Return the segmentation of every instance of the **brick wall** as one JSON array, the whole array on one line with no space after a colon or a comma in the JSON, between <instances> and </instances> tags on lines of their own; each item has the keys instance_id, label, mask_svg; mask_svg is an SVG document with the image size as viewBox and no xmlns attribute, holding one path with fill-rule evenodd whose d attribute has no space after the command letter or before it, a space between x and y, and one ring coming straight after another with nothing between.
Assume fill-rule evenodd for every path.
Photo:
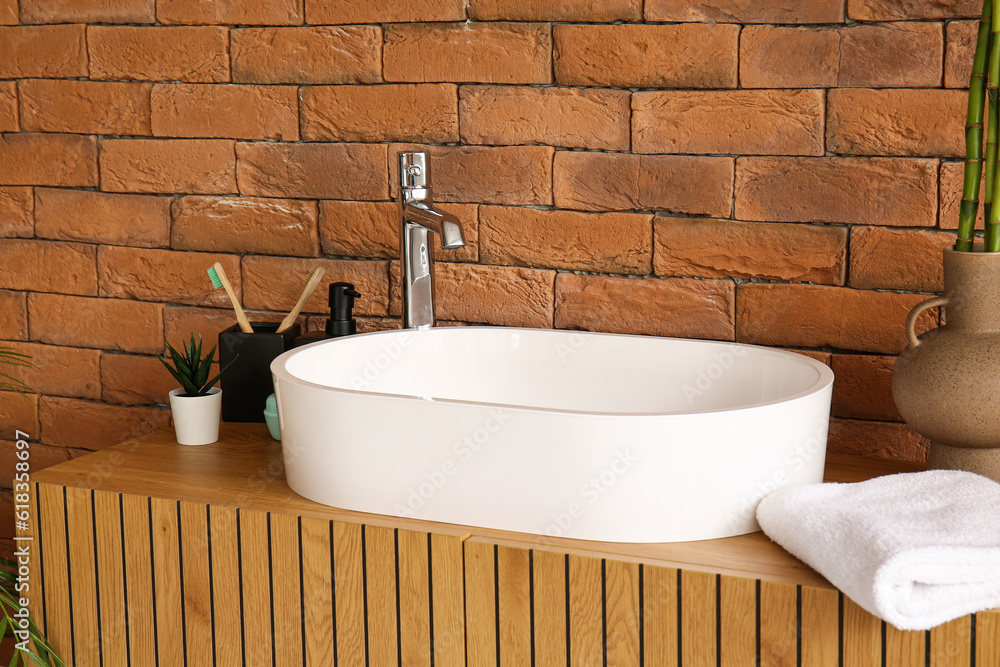
<instances>
[{"instance_id":1,"label":"brick wall","mask_svg":"<svg viewBox=\"0 0 1000 667\"><path fill-rule=\"evenodd\" d=\"M837 375L831 449L882 457L922 459L924 443L900 424L889 391L892 362L903 343L902 322L910 307L941 287L940 254L956 227L965 91L979 2L892 0L585 0L526 2L519 0L214 0L0 0L0 259L0 340L32 355L40 368L23 376L46 397L39 403L0 393L0 448L8 470L14 427L32 433L36 466L65 459L169 423L162 401L174 383L156 361L164 337L176 342L193 330L210 338L234 321L221 291L212 291L204 270L220 260L253 318L277 320L290 308L310 268L321 263L329 279L354 281L365 295L358 305L363 330L399 326L393 156L416 145L431 151L437 200L461 216L470 247L440 254L438 316L445 321L565 328L730 340L801 349L831 364ZM321 325L325 288L308 305L310 328Z\"/></svg>"}]
</instances>

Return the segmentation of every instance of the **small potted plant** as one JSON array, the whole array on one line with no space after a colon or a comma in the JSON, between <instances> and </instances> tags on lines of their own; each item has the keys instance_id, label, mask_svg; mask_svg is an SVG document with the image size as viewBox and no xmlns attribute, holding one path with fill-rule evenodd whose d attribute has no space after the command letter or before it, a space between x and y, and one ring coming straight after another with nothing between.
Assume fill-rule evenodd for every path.
<instances>
[{"instance_id":1,"label":"small potted plant","mask_svg":"<svg viewBox=\"0 0 1000 667\"><path fill-rule=\"evenodd\" d=\"M221 389L214 386L232 362L209 380L209 375L216 351L215 345L206 356L202 356L202 343L200 335L197 342L192 332L189 342L182 348L183 353L179 352L167 342L166 346L173 362L173 367L164 359L159 359L182 386L169 392L169 398L177 442L186 445L199 445L215 443L218 439L221 410Z\"/></svg>"}]
</instances>

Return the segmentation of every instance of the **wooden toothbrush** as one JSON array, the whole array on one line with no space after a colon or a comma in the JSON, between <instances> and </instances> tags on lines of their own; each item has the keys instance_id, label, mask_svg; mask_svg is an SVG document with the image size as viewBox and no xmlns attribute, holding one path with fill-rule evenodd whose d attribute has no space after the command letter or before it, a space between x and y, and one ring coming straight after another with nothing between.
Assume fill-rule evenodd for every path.
<instances>
[{"instance_id":1,"label":"wooden toothbrush","mask_svg":"<svg viewBox=\"0 0 1000 667\"><path fill-rule=\"evenodd\" d=\"M228 279L221 263L217 262L208 270L208 274L215 289L224 288L229 298L234 309L239 326L242 332L247 333L253 333L253 329L248 320L238 300Z\"/></svg>"},{"instance_id":2,"label":"wooden toothbrush","mask_svg":"<svg viewBox=\"0 0 1000 667\"><path fill-rule=\"evenodd\" d=\"M325 269L321 267L317 267L311 272L303 291L300 297L294 307L282 321L276 331L277 333L281 333L293 324L303 308L306 302L318 286L325 274Z\"/></svg>"}]
</instances>

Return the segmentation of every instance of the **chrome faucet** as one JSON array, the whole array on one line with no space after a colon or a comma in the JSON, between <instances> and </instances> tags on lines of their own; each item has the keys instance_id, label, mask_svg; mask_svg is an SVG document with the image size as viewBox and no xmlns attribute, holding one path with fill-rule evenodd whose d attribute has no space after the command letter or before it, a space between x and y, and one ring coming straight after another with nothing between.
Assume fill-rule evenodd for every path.
<instances>
[{"instance_id":1,"label":"chrome faucet","mask_svg":"<svg viewBox=\"0 0 1000 667\"><path fill-rule=\"evenodd\" d=\"M452 215L436 209L432 202L428 155L423 152L399 153L400 177L399 211L400 221L400 247L403 311L403 328L426 329L434 325L433 249L429 241L429 232L435 232L441 239L442 249L457 249L465 245L458 219Z\"/></svg>"}]
</instances>

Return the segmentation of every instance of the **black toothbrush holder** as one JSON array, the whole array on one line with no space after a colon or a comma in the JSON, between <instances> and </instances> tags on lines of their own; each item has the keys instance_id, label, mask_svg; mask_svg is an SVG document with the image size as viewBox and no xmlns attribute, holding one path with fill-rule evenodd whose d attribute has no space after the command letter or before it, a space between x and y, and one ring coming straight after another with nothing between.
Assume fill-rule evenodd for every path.
<instances>
[{"instance_id":1,"label":"black toothbrush holder","mask_svg":"<svg viewBox=\"0 0 1000 667\"><path fill-rule=\"evenodd\" d=\"M243 333L236 324L219 333L219 347L220 363L222 367L236 360L221 378L222 398L222 420L226 422L265 422L264 411L267 397L274 392L270 364L278 356L292 347L292 341L301 334L301 327L297 322L281 333L276 331L280 323L251 322L253 333Z\"/></svg>"}]
</instances>

